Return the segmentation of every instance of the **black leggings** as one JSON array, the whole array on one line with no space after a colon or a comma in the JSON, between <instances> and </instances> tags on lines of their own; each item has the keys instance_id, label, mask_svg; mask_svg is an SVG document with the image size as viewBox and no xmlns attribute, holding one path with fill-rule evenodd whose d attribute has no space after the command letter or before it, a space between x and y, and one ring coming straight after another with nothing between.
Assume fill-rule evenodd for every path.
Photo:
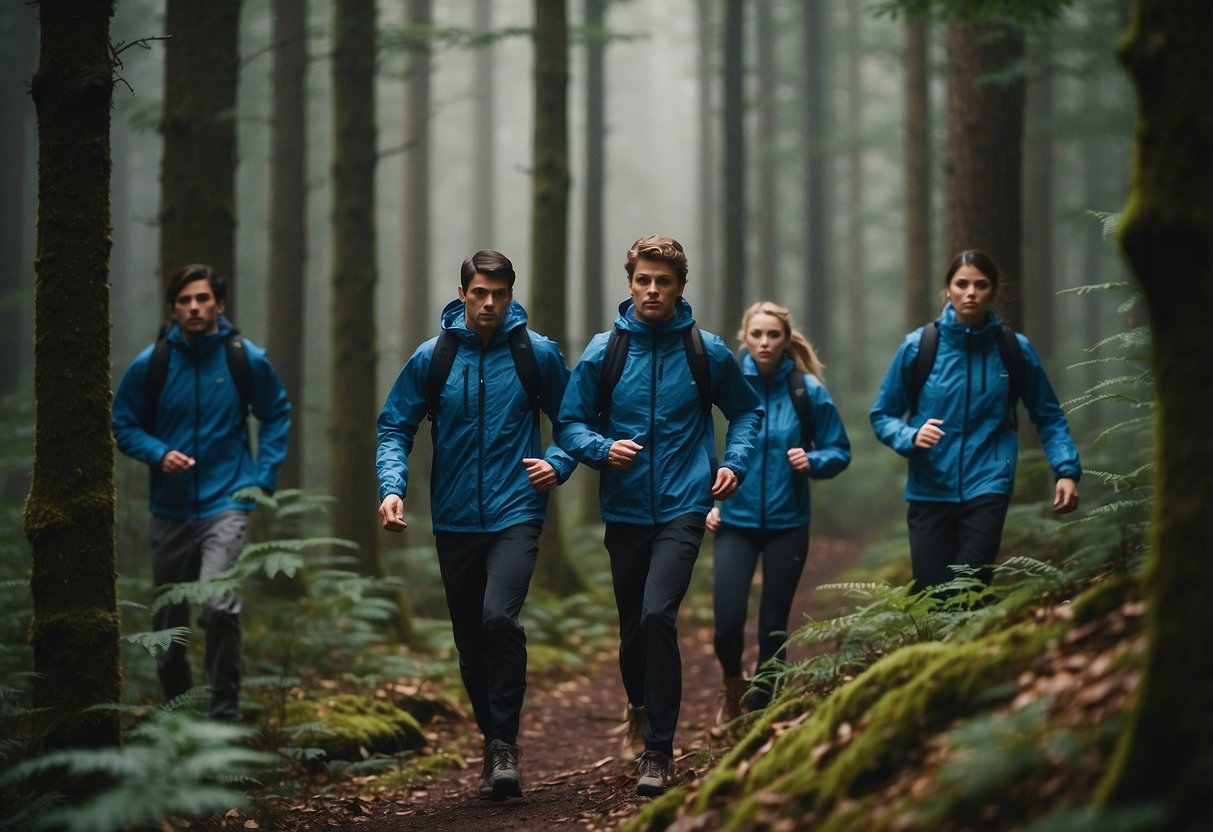
<instances>
[{"instance_id":1,"label":"black leggings","mask_svg":"<svg viewBox=\"0 0 1213 832\"><path fill-rule=\"evenodd\" d=\"M791 608L806 560L808 545L808 524L791 529L770 530L744 528L722 525L716 535L714 562L715 651L725 676L740 676L749 593L759 554L762 553L763 577L758 619L759 667L773 658L782 659Z\"/></svg>"},{"instance_id":2,"label":"black leggings","mask_svg":"<svg viewBox=\"0 0 1213 832\"><path fill-rule=\"evenodd\" d=\"M988 582L993 574L990 568L997 557L1010 498L1002 495L986 495L958 503L910 501L907 513L907 524L915 592L950 581L956 576L950 565L961 565L979 568L979 578Z\"/></svg>"}]
</instances>

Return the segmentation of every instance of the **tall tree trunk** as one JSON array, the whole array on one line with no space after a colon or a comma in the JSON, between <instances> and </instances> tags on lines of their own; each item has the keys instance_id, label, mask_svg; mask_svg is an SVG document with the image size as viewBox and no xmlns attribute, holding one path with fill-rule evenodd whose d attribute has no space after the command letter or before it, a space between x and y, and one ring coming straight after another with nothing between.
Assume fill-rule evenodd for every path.
<instances>
[{"instance_id":1,"label":"tall tree trunk","mask_svg":"<svg viewBox=\"0 0 1213 832\"><path fill-rule=\"evenodd\" d=\"M12 4L6 17L7 29L2 33L4 65L9 69L0 78L0 122L6 126L0 132L0 180L6 184L0 191L0 355L7 356L0 364L0 396L17 391L23 365L27 366L28 348L22 326L24 303L18 302L27 289L32 268L31 258L24 243L25 220L27 205L25 187L27 158L26 147L27 118L32 109L27 87L37 54L38 24L33 9L24 4Z\"/></svg>"},{"instance_id":2,"label":"tall tree trunk","mask_svg":"<svg viewBox=\"0 0 1213 832\"><path fill-rule=\"evenodd\" d=\"M935 316L932 288L935 284L931 277L932 229L930 95L929 45L929 23L926 17L907 19L905 23L906 56L905 77L905 125L904 146L905 168L905 318L904 327L910 330Z\"/></svg>"},{"instance_id":3,"label":"tall tree trunk","mask_svg":"<svg viewBox=\"0 0 1213 832\"><path fill-rule=\"evenodd\" d=\"M762 0L754 5L758 88L756 93L757 193L757 250L755 259L758 267L754 289L755 299L779 300L779 211L777 182L778 142L776 124L776 97L778 86L778 77L775 56L776 31L774 23L774 0Z\"/></svg>"},{"instance_id":4,"label":"tall tree trunk","mask_svg":"<svg viewBox=\"0 0 1213 832\"><path fill-rule=\"evenodd\" d=\"M35 324L35 422L33 475L24 511L24 531L32 548L31 590L34 608L29 638L34 650L34 703L38 737L46 748L116 745L120 738L118 714L112 710L88 710L91 706L120 701L119 620L116 603L113 440L110 428L110 336L108 266L110 247L109 186L111 169L109 131L112 84L108 35L114 4L100 0L45 0L39 3L41 56L31 89L37 113L39 142Z\"/></svg>"},{"instance_id":5,"label":"tall tree trunk","mask_svg":"<svg viewBox=\"0 0 1213 832\"><path fill-rule=\"evenodd\" d=\"M862 68L863 44L862 29L863 13L858 0L850 0L848 7L848 39L847 116L849 139L847 155L848 191L847 272L848 336L847 379L849 388L855 395L867 391L869 384L867 369L867 316L864 307L867 296L864 279L864 230L867 222L864 215L863 90Z\"/></svg>"},{"instance_id":6,"label":"tall tree trunk","mask_svg":"<svg viewBox=\"0 0 1213 832\"><path fill-rule=\"evenodd\" d=\"M495 131L494 48L490 38L476 48L474 60L474 112L473 116L474 172L470 251L494 247L495 229ZM473 30L478 37L486 37L492 30L492 0L473 0Z\"/></svg>"},{"instance_id":7,"label":"tall tree trunk","mask_svg":"<svg viewBox=\"0 0 1213 832\"><path fill-rule=\"evenodd\" d=\"M948 133L945 237L948 259L963 249L982 249L993 257L1002 271L999 292L999 307L1005 322L1016 328L1022 328L1021 260L1022 164L1025 81L1015 66L1024 58L1024 35L1018 24L1002 20L949 22L948 31Z\"/></svg>"},{"instance_id":8,"label":"tall tree trunk","mask_svg":"<svg viewBox=\"0 0 1213 832\"><path fill-rule=\"evenodd\" d=\"M808 310L807 319L810 336L819 350L828 355L832 344L831 299L829 268L829 180L829 160L825 147L828 113L825 42L825 29L828 18L827 5L821 0L806 0L803 14L805 71L804 132L808 146L805 173L805 203L808 286Z\"/></svg>"},{"instance_id":9,"label":"tall tree trunk","mask_svg":"<svg viewBox=\"0 0 1213 832\"><path fill-rule=\"evenodd\" d=\"M586 51L585 76L585 103L586 109L584 197L584 253L581 279L585 288L583 307L583 341L610 324L610 306L604 299L605 276L604 271L604 212L606 128L605 123L605 59L607 34L605 20L609 0L585 0Z\"/></svg>"},{"instance_id":10,"label":"tall tree trunk","mask_svg":"<svg viewBox=\"0 0 1213 832\"><path fill-rule=\"evenodd\" d=\"M730 322L726 319L745 307L747 259L746 218L744 71L744 0L725 0L725 17L722 46L723 148L724 175L723 179L721 236L723 249L723 270L719 284L721 312L718 331L726 331Z\"/></svg>"},{"instance_id":11,"label":"tall tree trunk","mask_svg":"<svg viewBox=\"0 0 1213 832\"><path fill-rule=\"evenodd\" d=\"M569 174L567 101L569 66L567 16L567 0L534 0L535 114L533 140L534 167L531 238L532 287L530 316L536 330L561 344L566 344ZM587 585L569 556L562 537L559 490L551 496L535 574L536 585L563 597L584 590ZM540 264L547 264L548 271L541 276Z\"/></svg>"},{"instance_id":12,"label":"tall tree trunk","mask_svg":"<svg viewBox=\"0 0 1213 832\"><path fill-rule=\"evenodd\" d=\"M384 575L372 511L378 504L375 473L376 367L375 291L377 282L374 177L376 162L375 58L376 54L375 0L336 0L334 5L332 70L334 135L332 185L331 337L332 341L331 393L329 430L331 490L337 501L332 514L333 534L359 544L362 571L369 575Z\"/></svg>"},{"instance_id":13,"label":"tall tree trunk","mask_svg":"<svg viewBox=\"0 0 1213 832\"><path fill-rule=\"evenodd\" d=\"M165 52L163 118L164 151L161 174L159 277L163 280L186 263L207 263L227 277L226 315L236 321L235 226L236 118L240 0L168 0L165 13L166 48Z\"/></svg>"},{"instance_id":14,"label":"tall tree trunk","mask_svg":"<svg viewBox=\"0 0 1213 832\"><path fill-rule=\"evenodd\" d=\"M271 123L270 195L271 205L269 259L268 348L277 372L295 404L286 458L279 470L280 488L296 488L302 486L302 440L305 420L303 371L307 244L306 106L307 42L306 4L293 0L273 0L273 97Z\"/></svg>"},{"instance_id":15,"label":"tall tree trunk","mask_svg":"<svg viewBox=\"0 0 1213 832\"><path fill-rule=\"evenodd\" d=\"M404 115L405 150L404 159L402 253L401 260L404 288L402 326L404 355L410 354L413 347L426 339L432 326L430 307L431 256L430 251L430 126L432 0L406 0L406 22L415 35L411 39L405 86Z\"/></svg>"},{"instance_id":16,"label":"tall tree trunk","mask_svg":"<svg viewBox=\"0 0 1213 832\"><path fill-rule=\"evenodd\" d=\"M1213 28L1213 10L1205 0L1137 0L1134 18L1119 54L1136 87L1138 115L1130 195L1120 222L1120 245L1145 293L1153 337L1152 359L1157 405L1155 436L1157 494L1154 503L1147 574L1147 645L1142 678L1127 726L1103 784L1102 798L1109 802L1161 801L1172 815L1156 828L1207 829L1213 821L1207 786L1213 779L1213 654L1207 636L1213 629L1213 573L1207 561L1213 538L1213 477L1213 401L1207 375L1213 363L1213 343L1208 336L1208 313L1213 307L1213 118L1208 105L1213 59L1206 37Z\"/></svg>"},{"instance_id":17,"label":"tall tree trunk","mask_svg":"<svg viewBox=\"0 0 1213 832\"><path fill-rule=\"evenodd\" d=\"M696 0L696 19L698 94L698 155L697 162L698 216L697 220L702 250L699 254L699 273L706 278L705 283L721 279L718 266L717 223L717 181L719 176L716 154L716 120L714 80L717 76L715 66L713 0ZM719 327L728 313L723 312L717 317L711 293L703 292L699 316L701 320L714 322Z\"/></svg>"},{"instance_id":18,"label":"tall tree trunk","mask_svg":"<svg viewBox=\"0 0 1213 832\"><path fill-rule=\"evenodd\" d=\"M1032 126L1025 131L1024 164L1024 265L1023 284L1034 300L1024 321L1024 327L1038 353L1047 360L1055 352L1055 306L1057 301L1054 272L1054 176L1053 77L1049 63L1053 58L1053 41L1048 26L1041 26L1029 52L1030 75L1027 81L1025 110L1027 123Z\"/></svg>"}]
</instances>

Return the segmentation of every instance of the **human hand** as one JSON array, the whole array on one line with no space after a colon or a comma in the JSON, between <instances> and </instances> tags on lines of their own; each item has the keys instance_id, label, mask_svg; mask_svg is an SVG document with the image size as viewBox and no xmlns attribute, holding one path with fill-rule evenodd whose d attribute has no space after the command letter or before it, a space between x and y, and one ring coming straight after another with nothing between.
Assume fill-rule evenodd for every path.
<instances>
[{"instance_id":1,"label":"human hand","mask_svg":"<svg viewBox=\"0 0 1213 832\"><path fill-rule=\"evenodd\" d=\"M735 494L739 486L739 479L736 473L729 468L722 466L717 470L714 482L711 491L712 496L719 500L724 500L729 498Z\"/></svg>"},{"instance_id":2,"label":"human hand","mask_svg":"<svg viewBox=\"0 0 1213 832\"><path fill-rule=\"evenodd\" d=\"M639 452L643 450L643 446L629 439L616 440L611 446L608 455L608 467L625 470L633 464Z\"/></svg>"},{"instance_id":3,"label":"human hand","mask_svg":"<svg viewBox=\"0 0 1213 832\"><path fill-rule=\"evenodd\" d=\"M527 469L528 477L531 484L537 492L543 493L553 490L558 484L557 476L552 465L545 460L533 458L525 458L520 461Z\"/></svg>"},{"instance_id":4,"label":"human hand","mask_svg":"<svg viewBox=\"0 0 1213 832\"><path fill-rule=\"evenodd\" d=\"M715 532L721 527L721 514L719 508L713 507L706 516L705 521L705 526L708 531Z\"/></svg>"},{"instance_id":5,"label":"human hand","mask_svg":"<svg viewBox=\"0 0 1213 832\"><path fill-rule=\"evenodd\" d=\"M1071 478L1061 478L1056 481L1055 492L1052 506L1055 513L1060 514L1070 513L1078 508L1078 489L1076 481Z\"/></svg>"},{"instance_id":6,"label":"human hand","mask_svg":"<svg viewBox=\"0 0 1213 832\"><path fill-rule=\"evenodd\" d=\"M176 450L171 450L165 454L160 463L160 467L163 472L170 475L176 475L185 472L191 468L196 464L196 460Z\"/></svg>"},{"instance_id":7,"label":"human hand","mask_svg":"<svg viewBox=\"0 0 1213 832\"><path fill-rule=\"evenodd\" d=\"M921 449L929 449L935 446L946 433L938 427L943 424L943 420L936 418L930 418L922 425L913 440L913 447Z\"/></svg>"},{"instance_id":8,"label":"human hand","mask_svg":"<svg viewBox=\"0 0 1213 832\"><path fill-rule=\"evenodd\" d=\"M787 457L794 471L801 473L807 473L810 469L810 463L805 450L799 447L794 447L787 450Z\"/></svg>"},{"instance_id":9,"label":"human hand","mask_svg":"<svg viewBox=\"0 0 1213 832\"><path fill-rule=\"evenodd\" d=\"M389 494L384 499L379 508L379 515L383 528L387 531L397 533L403 532L407 525L403 518L403 511L404 503L402 498L395 494Z\"/></svg>"}]
</instances>

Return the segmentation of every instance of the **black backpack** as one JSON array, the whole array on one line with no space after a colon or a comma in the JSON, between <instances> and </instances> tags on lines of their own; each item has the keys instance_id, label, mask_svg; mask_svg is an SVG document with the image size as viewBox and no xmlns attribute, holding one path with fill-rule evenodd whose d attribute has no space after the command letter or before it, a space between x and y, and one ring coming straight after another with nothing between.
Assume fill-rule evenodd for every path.
<instances>
[{"instance_id":1,"label":"black backpack","mask_svg":"<svg viewBox=\"0 0 1213 832\"><path fill-rule=\"evenodd\" d=\"M143 418L144 429L150 434L154 426L158 407L158 401L167 380L171 347L162 329L149 359L144 390L145 398ZM223 341L227 363L241 401L241 419L248 419L253 395L253 382L251 366L243 341L238 330L233 329Z\"/></svg>"},{"instance_id":2,"label":"black backpack","mask_svg":"<svg viewBox=\"0 0 1213 832\"><path fill-rule=\"evenodd\" d=\"M628 331L615 328L611 330L605 350L597 407L598 416L604 420L609 416L613 392L621 378L627 358L631 335ZM698 392L701 406L705 413L710 413L713 398L711 385L709 360L700 330L693 326L683 330L683 344L690 371Z\"/></svg>"},{"instance_id":3,"label":"black backpack","mask_svg":"<svg viewBox=\"0 0 1213 832\"><path fill-rule=\"evenodd\" d=\"M508 342L516 373L533 405L537 419L540 408L542 391L538 366L526 326L522 325L508 331ZM442 390L452 367L459 345L458 338L453 331L444 329L439 334L428 371L426 382L426 398L428 410L428 418L432 421L439 404Z\"/></svg>"},{"instance_id":4,"label":"black backpack","mask_svg":"<svg viewBox=\"0 0 1213 832\"><path fill-rule=\"evenodd\" d=\"M788 375L787 381L790 398L799 420L801 428L801 447L806 450L812 448L813 434L810 405L804 375L796 368Z\"/></svg>"},{"instance_id":5,"label":"black backpack","mask_svg":"<svg viewBox=\"0 0 1213 832\"><path fill-rule=\"evenodd\" d=\"M1013 328L1003 323L997 334L997 343L1001 359L1008 372L1008 405L1014 421L1015 406L1022 393L1026 369L1022 350ZM916 414L919 394L931 371L938 351L939 337L939 323L934 321L924 326L919 349L914 361L909 392L911 414Z\"/></svg>"}]
</instances>

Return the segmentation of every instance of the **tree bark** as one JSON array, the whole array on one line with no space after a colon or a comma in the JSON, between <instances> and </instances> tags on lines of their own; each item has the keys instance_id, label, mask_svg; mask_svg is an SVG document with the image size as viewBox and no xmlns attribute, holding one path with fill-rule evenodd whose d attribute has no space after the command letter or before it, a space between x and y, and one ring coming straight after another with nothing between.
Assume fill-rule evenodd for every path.
<instances>
[{"instance_id":1,"label":"tree bark","mask_svg":"<svg viewBox=\"0 0 1213 832\"><path fill-rule=\"evenodd\" d=\"M720 280L718 272L717 215L717 182L718 178L716 142L717 129L713 80L717 77L714 58L714 21L712 11L716 4L710 0L698 0L695 5L696 19L698 86L698 157L697 161L698 215L697 221L701 242L698 272L708 280ZM699 318L720 326L726 313L716 316L711 294L705 292L700 302Z\"/></svg>"},{"instance_id":2,"label":"tree bark","mask_svg":"<svg viewBox=\"0 0 1213 832\"><path fill-rule=\"evenodd\" d=\"M37 113L39 145L35 317L35 421L33 474L22 520L33 553L30 583L34 609L29 638L34 650L34 701L37 738L45 748L116 745L120 738L118 714L112 710L86 710L92 706L120 701L119 616L116 608L114 446L110 426L110 336L108 269L110 246L109 194L111 166L109 130L113 80L108 35L114 4L100 0L45 0L39 3L41 56L31 89Z\"/></svg>"},{"instance_id":3,"label":"tree bark","mask_svg":"<svg viewBox=\"0 0 1213 832\"><path fill-rule=\"evenodd\" d=\"M496 125L493 75L494 47L489 39L476 48L474 60L474 113L473 117L474 169L471 234L471 251L492 247L495 236L495 135ZM492 0L473 0L473 31L480 37L488 36L492 28Z\"/></svg>"},{"instance_id":4,"label":"tree bark","mask_svg":"<svg viewBox=\"0 0 1213 832\"><path fill-rule=\"evenodd\" d=\"M1139 0L1119 56L1136 85L1138 114L1130 196L1120 221L1120 245L1145 294L1153 337L1153 365L1157 406L1155 425L1156 486L1146 578L1147 645L1142 678L1127 725L1100 794L1105 802L1162 801L1171 815L1158 829L1208 829L1212 821L1207 786L1213 779L1213 720L1213 655L1207 635L1213 630L1213 572L1206 561L1213 541L1213 477L1213 401L1207 375L1213 360L1213 343L1208 336L1208 313L1213 307L1213 120L1208 95L1213 63L1206 36L1213 26L1213 10L1204 0Z\"/></svg>"},{"instance_id":5,"label":"tree bark","mask_svg":"<svg viewBox=\"0 0 1213 832\"><path fill-rule=\"evenodd\" d=\"M948 134L945 236L948 260L964 249L980 249L992 256L1000 268L999 308L1005 322L1018 329L1022 327L1021 262L1022 236L1022 166L1025 81L1017 66L1024 56L1024 34L1017 24L1005 21L952 21L948 28Z\"/></svg>"},{"instance_id":6,"label":"tree bark","mask_svg":"<svg viewBox=\"0 0 1213 832\"><path fill-rule=\"evenodd\" d=\"M1025 110L1029 127L1025 134L1024 161L1024 268L1023 283L1033 299L1024 321L1024 330L1031 338L1034 349L1044 358L1051 358L1055 350L1055 307L1057 302L1054 269L1054 160L1054 103L1052 70L1049 63L1053 58L1053 47L1049 27L1041 27L1029 53L1030 76L1027 81Z\"/></svg>"},{"instance_id":7,"label":"tree bark","mask_svg":"<svg viewBox=\"0 0 1213 832\"><path fill-rule=\"evenodd\" d=\"M304 323L306 319L307 202L306 81L308 59L306 5L293 0L274 0L272 11L274 52L272 77L273 93L271 122L269 288L268 348L277 372L295 405L286 458L279 470L279 488L299 488L302 484L304 418Z\"/></svg>"},{"instance_id":8,"label":"tree bark","mask_svg":"<svg viewBox=\"0 0 1213 832\"><path fill-rule=\"evenodd\" d=\"M745 307L747 259L746 252L746 182L744 82L744 0L726 0L722 43L723 151L724 174L723 179L721 236L723 251L723 272L719 283L721 313L717 331L727 331L730 321L724 320Z\"/></svg>"},{"instance_id":9,"label":"tree bark","mask_svg":"<svg viewBox=\"0 0 1213 832\"><path fill-rule=\"evenodd\" d=\"M932 164L930 116L929 25L928 18L907 19L905 23L906 56L905 77L905 124L904 147L906 188L905 209L905 329L913 329L934 317L935 307L931 273L932 229L931 168Z\"/></svg>"},{"instance_id":10,"label":"tree bark","mask_svg":"<svg viewBox=\"0 0 1213 832\"><path fill-rule=\"evenodd\" d=\"M415 346L428 338L433 325L430 313L431 252L430 247L430 145L432 0L406 0L406 23L417 34L411 41L405 87L404 110L404 129L405 137L401 267L405 290L401 317L404 354L409 355Z\"/></svg>"},{"instance_id":11,"label":"tree bark","mask_svg":"<svg viewBox=\"0 0 1213 832\"><path fill-rule=\"evenodd\" d=\"M569 174L567 101L569 68L567 14L567 0L535 0L535 62L534 173L532 199L531 262L532 305L529 313L535 329L560 344L566 344ZM585 581L569 557L561 529L559 489L551 497L535 573L536 585L561 597L586 589Z\"/></svg>"},{"instance_id":12,"label":"tree bark","mask_svg":"<svg viewBox=\"0 0 1213 832\"><path fill-rule=\"evenodd\" d=\"M757 209L758 218L756 263L758 267L755 282L755 299L779 300L779 209L777 180L778 142L776 119L776 95L779 84L775 56L775 44L778 36L774 22L774 0L760 0L754 7L758 89L756 93Z\"/></svg>"},{"instance_id":13,"label":"tree bark","mask_svg":"<svg viewBox=\"0 0 1213 832\"><path fill-rule=\"evenodd\" d=\"M825 30L828 12L824 0L806 0L804 8L804 62L805 71L804 132L808 146L804 180L808 285L808 329L815 345L821 353L829 355L833 337L831 322L831 293L829 275L829 159L825 148L826 124L829 112L827 96Z\"/></svg>"},{"instance_id":14,"label":"tree bark","mask_svg":"<svg viewBox=\"0 0 1213 832\"><path fill-rule=\"evenodd\" d=\"M850 138L847 154L848 199L847 258L847 279L848 333L847 376L848 388L857 395L867 392L869 385L867 366L867 315L864 307L867 296L864 278L864 231L867 223L864 214L864 164L862 55L863 51L862 31L863 13L857 0L852 0L848 5L847 105L847 121Z\"/></svg>"},{"instance_id":15,"label":"tree bark","mask_svg":"<svg viewBox=\"0 0 1213 832\"><path fill-rule=\"evenodd\" d=\"M161 174L159 278L163 280L187 263L207 263L227 278L226 315L236 321L237 279L235 272L235 226L236 118L240 0L168 0L165 15L166 50L165 54L163 116L164 151Z\"/></svg>"},{"instance_id":16,"label":"tree bark","mask_svg":"<svg viewBox=\"0 0 1213 832\"><path fill-rule=\"evenodd\" d=\"M583 341L611 324L610 304L605 301L604 240L605 147L606 141L605 110L605 93L606 13L609 0L585 0L586 49L585 60L585 104L586 108L584 198L584 252L581 278L585 289L583 308Z\"/></svg>"}]
</instances>

